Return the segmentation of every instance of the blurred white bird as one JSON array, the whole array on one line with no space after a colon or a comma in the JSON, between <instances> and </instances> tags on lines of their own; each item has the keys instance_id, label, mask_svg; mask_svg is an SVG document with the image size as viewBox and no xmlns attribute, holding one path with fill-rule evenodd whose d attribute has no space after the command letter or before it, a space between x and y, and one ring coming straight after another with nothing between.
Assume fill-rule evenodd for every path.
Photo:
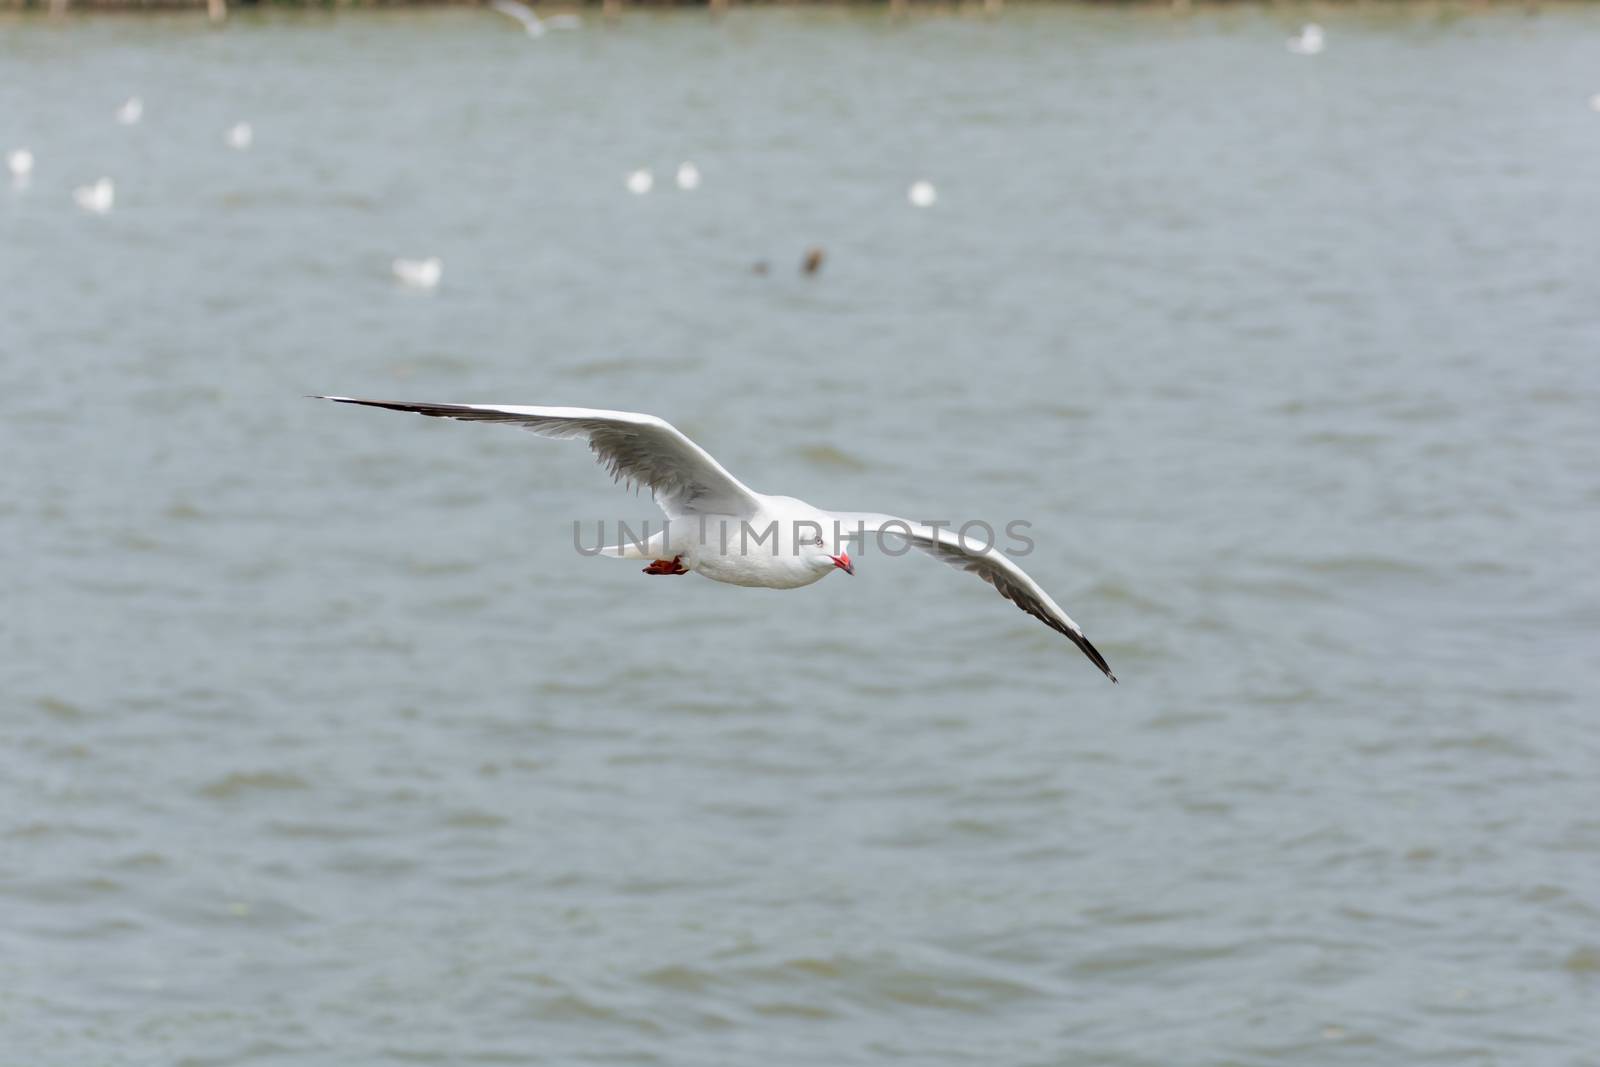
<instances>
[{"instance_id":1,"label":"blurred white bird","mask_svg":"<svg viewBox=\"0 0 1600 1067\"><path fill-rule=\"evenodd\" d=\"M6 157L8 170L15 179L22 180L27 178L32 173L34 166L34 157L32 152L26 147L11 150Z\"/></svg>"},{"instance_id":2,"label":"blurred white bird","mask_svg":"<svg viewBox=\"0 0 1600 1067\"><path fill-rule=\"evenodd\" d=\"M1591 109L1597 112L1600 112L1600 94L1596 94L1590 97L1589 102Z\"/></svg>"},{"instance_id":3,"label":"blurred white bird","mask_svg":"<svg viewBox=\"0 0 1600 1067\"><path fill-rule=\"evenodd\" d=\"M626 179L626 186L628 191L636 195L643 195L649 193L653 187L653 175L649 169L639 169L629 174Z\"/></svg>"},{"instance_id":4,"label":"blurred white bird","mask_svg":"<svg viewBox=\"0 0 1600 1067\"><path fill-rule=\"evenodd\" d=\"M551 15L544 19L544 23L547 28L555 30L575 30L581 28L584 23L580 15L573 13L560 13Z\"/></svg>"},{"instance_id":5,"label":"blurred white bird","mask_svg":"<svg viewBox=\"0 0 1600 1067\"><path fill-rule=\"evenodd\" d=\"M1288 39L1286 46L1289 52L1299 55L1318 55L1324 50L1325 42L1325 36L1322 27L1315 23L1308 23L1303 26L1299 34Z\"/></svg>"},{"instance_id":6,"label":"blurred white bird","mask_svg":"<svg viewBox=\"0 0 1600 1067\"><path fill-rule=\"evenodd\" d=\"M116 120L123 125L135 125L142 119L143 111L143 104L141 99L137 96L128 98L116 111Z\"/></svg>"},{"instance_id":7,"label":"blurred white bird","mask_svg":"<svg viewBox=\"0 0 1600 1067\"><path fill-rule=\"evenodd\" d=\"M492 0L490 7L497 12L510 18L521 24L529 37L536 38L542 37L546 31L544 23L532 9L516 0Z\"/></svg>"},{"instance_id":8,"label":"blurred white bird","mask_svg":"<svg viewBox=\"0 0 1600 1067\"><path fill-rule=\"evenodd\" d=\"M249 149L253 142L253 128L249 122L239 122L227 130L225 134L226 144L233 149L242 151Z\"/></svg>"},{"instance_id":9,"label":"blurred white bird","mask_svg":"<svg viewBox=\"0 0 1600 1067\"><path fill-rule=\"evenodd\" d=\"M686 191L692 191L699 187L701 179L700 172L694 162L686 161L679 165L676 175L676 182L679 188Z\"/></svg>"},{"instance_id":10,"label":"blurred white bird","mask_svg":"<svg viewBox=\"0 0 1600 1067\"><path fill-rule=\"evenodd\" d=\"M442 278L442 260L435 256L420 260L395 259L392 264L393 273L398 280L411 287L429 289L436 287Z\"/></svg>"},{"instance_id":11,"label":"blurred white bird","mask_svg":"<svg viewBox=\"0 0 1600 1067\"><path fill-rule=\"evenodd\" d=\"M911 185L908 191L908 200L914 206L924 208L932 206L937 201L937 192L932 183L925 180L918 180Z\"/></svg>"},{"instance_id":12,"label":"blurred white bird","mask_svg":"<svg viewBox=\"0 0 1600 1067\"><path fill-rule=\"evenodd\" d=\"M92 185L77 187L73 193L74 200L80 208L93 214L104 215L110 212L114 203L114 184L110 178L102 177Z\"/></svg>"}]
</instances>

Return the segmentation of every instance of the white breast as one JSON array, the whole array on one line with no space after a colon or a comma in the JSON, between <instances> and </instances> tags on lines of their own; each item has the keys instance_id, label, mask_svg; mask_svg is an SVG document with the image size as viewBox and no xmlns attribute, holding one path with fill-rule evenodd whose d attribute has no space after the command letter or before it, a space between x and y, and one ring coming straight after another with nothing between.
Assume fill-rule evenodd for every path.
<instances>
[{"instance_id":1,"label":"white breast","mask_svg":"<svg viewBox=\"0 0 1600 1067\"><path fill-rule=\"evenodd\" d=\"M701 519L688 517L672 520L671 548L692 571L715 581L747 587L794 588L810 585L828 575L832 567L818 567L814 558L795 552L793 521L785 515L763 514L748 520L728 516L706 515Z\"/></svg>"},{"instance_id":2,"label":"white breast","mask_svg":"<svg viewBox=\"0 0 1600 1067\"><path fill-rule=\"evenodd\" d=\"M776 556L751 554L743 556L731 555L704 555L692 561L691 569L702 576L721 582L747 587L796 588L812 584L826 576L828 572L816 569L804 561L782 555Z\"/></svg>"}]
</instances>

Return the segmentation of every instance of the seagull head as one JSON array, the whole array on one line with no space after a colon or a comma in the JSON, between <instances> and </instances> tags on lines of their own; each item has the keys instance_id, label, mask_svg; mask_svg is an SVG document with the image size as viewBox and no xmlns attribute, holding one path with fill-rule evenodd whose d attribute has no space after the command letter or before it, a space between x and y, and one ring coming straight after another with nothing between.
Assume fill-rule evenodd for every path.
<instances>
[{"instance_id":1,"label":"seagull head","mask_svg":"<svg viewBox=\"0 0 1600 1067\"><path fill-rule=\"evenodd\" d=\"M843 543L839 543L833 551L824 536L814 535L803 525L798 531L797 554L822 576L838 568L851 576L855 573L853 563Z\"/></svg>"}]
</instances>

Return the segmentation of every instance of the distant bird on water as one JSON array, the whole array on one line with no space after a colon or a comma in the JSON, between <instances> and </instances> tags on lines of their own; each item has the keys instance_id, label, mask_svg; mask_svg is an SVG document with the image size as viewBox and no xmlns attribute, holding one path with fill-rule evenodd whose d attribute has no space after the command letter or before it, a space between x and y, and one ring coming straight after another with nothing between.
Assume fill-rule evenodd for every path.
<instances>
[{"instance_id":1,"label":"distant bird on water","mask_svg":"<svg viewBox=\"0 0 1600 1067\"><path fill-rule=\"evenodd\" d=\"M225 143L230 147L236 150L241 151L249 149L253 142L253 128L249 122L238 122L227 130L225 134Z\"/></svg>"},{"instance_id":2,"label":"distant bird on water","mask_svg":"<svg viewBox=\"0 0 1600 1067\"><path fill-rule=\"evenodd\" d=\"M9 172L18 185L24 184L33 172L35 160L32 152L26 146L9 151L6 157L7 167Z\"/></svg>"},{"instance_id":3,"label":"distant bird on water","mask_svg":"<svg viewBox=\"0 0 1600 1067\"><path fill-rule=\"evenodd\" d=\"M542 37L546 31L544 23L530 7L515 0L492 0L489 6L495 11L520 23L529 37L536 38Z\"/></svg>"},{"instance_id":4,"label":"distant bird on water","mask_svg":"<svg viewBox=\"0 0 1600 1067\"><path fill-rule=\"evenodd\" d=\"M629 192L635 195L644 195L649 193L653 187L654 181L652 172L648 169L640 169L632 172L625 178L625 185Z\"/></svg>"},{"instance_id":5,"label":"distant bird on water","mask_svg":"<svg viewBox=\"0 0 1600 1067\"><path fill-rule=\"evenodd\" d=\"M1286 43L1287 50L1293 54L1310 56L1322 53L1325 46L1325 35L1322 27L1315 23L1309 23L1304 25L1298 35L1289 38Z\"/></svg>"},{"instance_id":6,"label":"distant bird on water","mask_svg":"<svg viewBox=\"0 0 1600 1067\"><path fill-rule=\"evenodd\" d=\"M685 161L679 165L676 174L676 184L681 190L692 191L698 188L701 182L701 175L697 166L691 161Z\"/></svg>"},{"instance_id":7,"label":"distant bird on water","mask_svg":"<svg viewBox=\"0 0 1600 1067\"><path fill-rule=\"evenodd\" d=\"M808 276L816 275L823 264L825 257L825 250L818 246L813 246L807 250L802 261L802 272Z\"/></svg>"},{"instance_id":8,"label":"distant bird on water","mask_svg":"<svg viewBox=\"0 0 1600 1067\"><path fill-rule=\"evenodd\" d=\"M932 206L937 200L937 191L931 182L924 180L918 180L911 185L907 193L908 200L913 206L924 208Z\"/></svg>"},{"instance_id":9,"label":"distant bird on water","mask_svg":"<svg viewBox=\"0 0 1600 1067\"><path fill-rule=\"evenodd\" d=\"M694 574L737 586L789 589L811 585L839 569L852 576L856 569L844 542L871 534L902 539L936 559L986 580L1004 598L1074 643L1110 680L1117 681L1106 661L1080 628L1018 565L991 544L979 545L955 531L875 513L841 513L816 508L796 498L758 493L744 485L697 444L661 418L646 414L580 408L391 402L331 396L320 399L469 421L496 423L524 429L546 438L583 440L614 477L647 486L668 519L667 529L641 541L599 550L609 557L650 561L643 571L650 576ZM671 655L695 655L707 651L694 632L674 627L670 618L654 631ZM746 531L755 531L761 538L752 544Z\"/></svg>"},{"instance_id":10,"label":"distant bird on water","mask_svg":"<svg viewBox=\"0 0 1600 1067\"><path fill-rule=\"evenodd\" d=\"M1589 105L1591 109L1597 112L1600 112L1600 94L1595 94L1589 98Z\"/></svg>"},{"instance_id":11,"label":"distant bird on water","mask_svg":"<svg viewBox=\"0 0 1600 1067\"><path fill-rule=\"evenodd\" d=\"M423 289L431 289L437 287L442 278L442 260L436 256L418 260L398 258L392 262L392 271L396 278L407 286Z\"/></svg>"},{"instance_id":12,"label":"distant bird on water","mask_svg":"<svg viewBox=\"0 0 1600 1067\"><path fill-rule=\"evenodd\" d=\"M114 184L109 177L103 177L91 185L77 187L73 192L74 200L81 209L92 214L103 215L108 214L113 208L115 196Z\"/></svg>"},{"instance_id":13,"label":"distant bird on water","mask_svg":"<svg viewBox=\"0 0 1600 1067\"><path fill-rule=\"evenodd\" d=\"M120 124L130 126L139 123L142 118L144 107L141 98L134 96L126 100L116 111L116 119Z\"/></svg>"}]
</instances>

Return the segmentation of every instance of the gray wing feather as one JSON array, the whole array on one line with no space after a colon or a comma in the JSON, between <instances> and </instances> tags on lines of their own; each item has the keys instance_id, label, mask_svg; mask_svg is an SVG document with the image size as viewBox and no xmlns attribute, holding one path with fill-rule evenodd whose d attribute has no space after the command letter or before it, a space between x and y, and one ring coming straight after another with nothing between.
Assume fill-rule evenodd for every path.
<instances>
[{"instance_id":1,"label":"gray wing feather","mask_svg":"<svg viewBox=\"0 0 1600 1067\"><path fill-rule=\"evenodd\" d=\"M837 513L832 516L840 524L840 537L848 539L881 532L889 536L905 537L912 545L947 564L977 576L992 586L1002 597L1072 641L1114 684L1117 680L1106 660L1087 638L1081 628L1012 560L993 547L980 551L965 544L955 532L880 514Z\"/></svg>"}]
</instances>

